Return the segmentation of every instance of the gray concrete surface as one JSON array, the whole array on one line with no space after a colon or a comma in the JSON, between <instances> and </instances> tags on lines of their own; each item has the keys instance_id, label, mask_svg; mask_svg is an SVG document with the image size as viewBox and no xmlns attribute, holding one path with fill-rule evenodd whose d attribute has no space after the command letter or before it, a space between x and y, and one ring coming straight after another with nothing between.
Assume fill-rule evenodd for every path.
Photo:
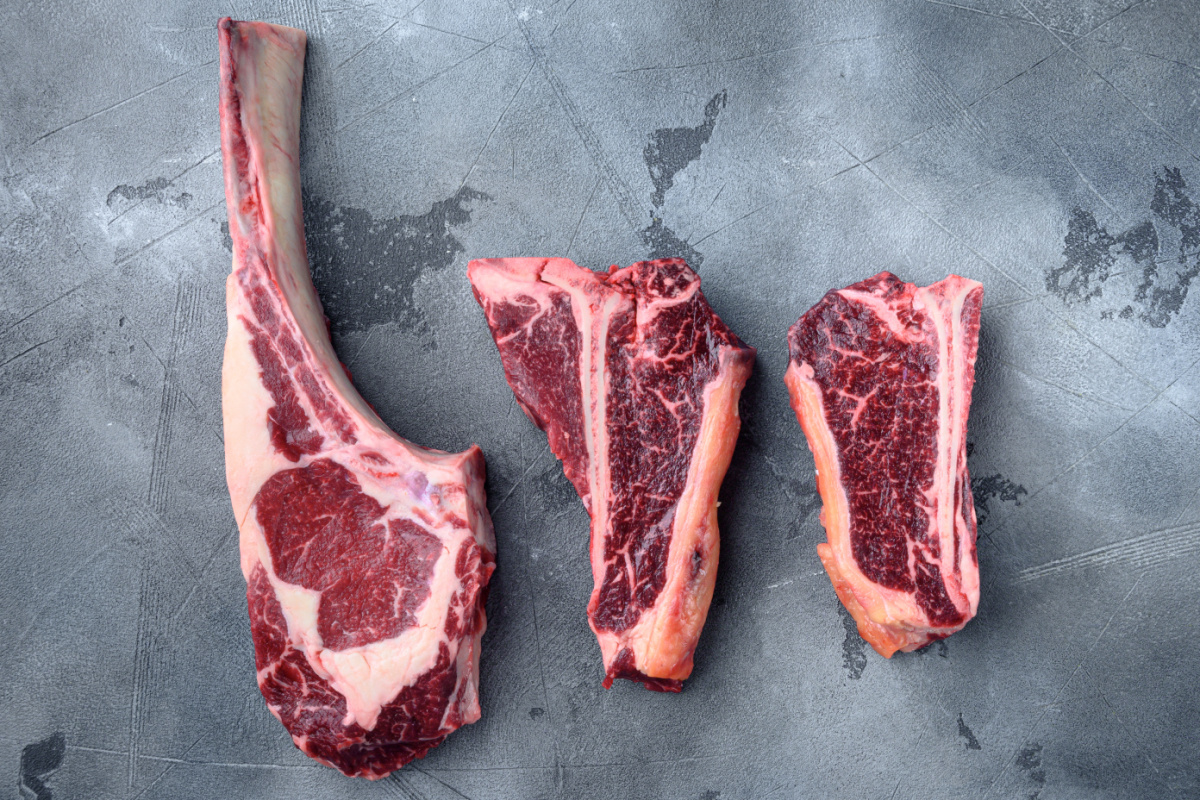
<instances>
[{"instance_id":1,"label":"gray concrete surface","mask_svg":"<svg viewBox=\"0 0 1200 800\"><path fill-rule=\"evenodd\" d=\"M0 5L0 501L0 797L75 798L886 798L1180 798L1200 795L1197 566L1200 553L1200 262L1200 15L1186 0L989 0L814 3L471 0L19 3ZM482 665L483 720L382 784L348 780L299 754L258 696L232 517L223 479L219 385L228 249L218 136L216 19L223 14L294 24L310 32L302 159L312 262L340 352L366 397L403 436L444 449L483 446L500 549ZM464 273L468 256L565 255L594 268L665 254L686 255L699 270L712 306L761 356L744 401L745 430L723 491L721 575L692 678L681 696L654 695L626 682L604 692L598 650L587 627L586 516L539 433L516 408ZM825 292L887 268L923 284L957 271L987 288L971 435L984 589L979 617L947 642L885 662L855 636L821 568L813 464L783 387L786 327Z\"/></svg>"}]
</instances>

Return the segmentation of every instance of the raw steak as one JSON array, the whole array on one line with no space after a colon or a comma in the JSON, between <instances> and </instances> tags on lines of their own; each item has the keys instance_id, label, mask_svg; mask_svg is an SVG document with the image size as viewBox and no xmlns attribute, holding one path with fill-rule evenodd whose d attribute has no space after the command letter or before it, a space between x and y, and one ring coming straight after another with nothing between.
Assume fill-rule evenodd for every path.
<instances>
[{"instance_id":1,"label":"raw steak","mask_svg":"<svg viewBox=\"0 0 1200 800\"><path fill-rule=\"evenodd\" d=\"M309 274L302 221L298 161L301 86L306 38L301 30L224 19L219 26L221 61L220 110L228 212L234 257L227 288L228 333L223 366L223 403L227 480L240 533L241 566L246 580L259 686L272 713L283 722L301 751L350 775L378 779L425 753L458 727L479 719L478 664L487 583L494 566L494 537L484 495L484 460L477 446L457 456L412 445L391 432L355 390L331 346L326 322Z\"/></svg>"},{"instance_id":2,"label":"raw steak","mask_svg":"<svg viewBox=\"0 0 1200 800\"><path fill-rule=\"evenodd\" d=\"M786 376L791 402L814 454L827 542L818 545L818 554L842 603L855 619L860 633L882 656L891 657L897 650L912 651L961 629L976 613L979 597L975 515L966 460L966 429L973 381L983 289L979 283L954 275L923 289L885 272L847 288L830 292L789 329L790 363Z\"/></svg>"},{"instance_id":3,"label":"raw steak","mask_svg":"<svg viewBox=\"0 0 1200 800\"><path fill-rule=\"evenodd\" d=\"M641 681L649 689L678 692L692 669L694 651L710 605L718 560L717 498L739 431L738 399L756 355L720 321L701 294L699 277L680 259L641 262L603 274L582 268L567 259L516 258L470 261L469 276L500 353L507 379L526 415L548 434L550 446L591 515L590 555L595 586L588 606L589 622L600 643L608 688L615 677Z\"/></svg>"}]
</instances>

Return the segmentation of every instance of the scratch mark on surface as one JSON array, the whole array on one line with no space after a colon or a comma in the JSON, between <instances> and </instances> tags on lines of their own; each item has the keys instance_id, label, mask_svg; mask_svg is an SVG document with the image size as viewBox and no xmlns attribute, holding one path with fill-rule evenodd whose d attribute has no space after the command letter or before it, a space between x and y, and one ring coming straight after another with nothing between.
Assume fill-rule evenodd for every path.
<instances>
[{"instance_id":1,"label":"scratch mark on surface","mask_svg":"<svg viewBox=\"0 0 1200 800\"><path fill-rule=\"evenodd\" d=\"M924 0L927 4L941 6L974 13L989 17L1036 27L1039 27L1036 21L1028 18L986 11L986 10L964 5L948 2L945 0ZM1065 29L1053 28L1068 35L1075 36L1074 32Z\"/></svg>"},{"instance_id":2,"label":"scratch mark on surface","mask_svg":"<svg viewBox=\"0 0 1200 800\"><path fill-rule=\"evenodd\" d=\"M350 369L364 350L366 346L374 335L380 325L373 325L370 329L360 345L355 352L345 363L346 368Z\"/></svg>"},{"instance_id":3,"label":"scratch mark on surface","mask_svg":"<svg viewBox=\"0 0 1200 800\"><path fill-rule=\"evenodd\" d=\"M136 800L141 797L158 783L177 766L181 763L188 763L180 759L174 759L169 762L167 767L152 781L135 794L131 795L129 800ZM199 743L204 737L203 733L185 750L183 755L186 757Z\"/></svg>"},{"instance_id":4,"label":"scratch mark on surface","mask_svg":"<svg viewBox=\"0 0 1200 800\"><path fill-rule=\"evenodd\" d=\"M1183 504L1180 512L1173 522L1177 525L1200 495L1200 486L1198 486L1187 502Z\"/></svg>"},{"instance_id":5,"label":"scratch mark on surface","mask_svg":"<svg viewBox=\"0 0 1200 800\"><path fill-rule=\"evenodd\" d=\"M971 109L997 92L1001 90L1067 49L1061 41L1056 48L1021 71L988 90L983 94L966 104L966 109ZM948 123L944 121L940 121L894 144L890 145L883 150L862 160L865 165L880 157L910 142L918 139ZM1122 14L1146 1L1141 1L1103 20L1092 28L1075 38L1076 43L1089 39L1094 33L1107 25ZM861 165L857 164L826 179L823 183ZM1033 19L1019 20L1031 25L1038 25ZM1042 25L1048 30L1056 30Z\"/></svg>"},{"instance_id":6,"label":"scratch mark on surface","mask_svg":"<svg viewBox=\"0 0 1200 800\"><path fill-rule=\"evenodd\" d=\"M1071 472L1080 464L1113 438L1131 422L1157 401L1172 386L1200 361L1198 358L1166 386L1161 389L1148 401L1141 408L1134 412L1112 431L1108 434L1067 467L1052 478L1045 484L1029 494L1027 500L1031 501L1062 478ZM1009 516L1002 521L986 534L989 538L1004 528L1013 517Z\"/></svg>"},{"instance_id":7,"label":"scratch mark on surface","mask_svg":"<svg viewBox=\"0 0 1200 800\"><path fill-rule=\"evenodd\" d=\"M1085 174L1081 171L1064 147L1058 141L1052 134L1049 137L1051 141L1059 150L1068 163L1091 192L1094 195L1117 217L1121 219L1122 215L1104 197L1095 187Z\"/></svg>"},{"instance_id":8,"label":"scratch mark on surface","mask_svg":"<svg viewBox=\"0 0 1200 800\"><path fill-rule=\"evenodd\" d=\"M766 208L766 203L755 208L743 215L710 232L692 244L693 247L697 246L713 236L724 231L730 227L750 217Z\"/></svg>"},{"instance_id":9,"label":"scratch mark on surface","mask_svg":"<svg viewBox=\"0 0 1200 800\"><path fill-rule=\"evenodd\" d=\"M490 513L494 516L522 483L533 469L539 463L538 459L550 449L548 439L546 444L536 457L532 460L517 480Z\"/></svg>"},{"instance_id":10,"label":"scratch mark on surface","mask_svg":"<svg viewBox=\"0 0 1200 800\"><path fill-rule=\"evenodd\" d=\"M1004 366L1034 381L1048 386L1080 399L1107 405L1127 413L1133 413L1136 409L1130 408L1095 395L1074 390L1050 380L1033 374L1006 359L999 359L998 362ZM1030 302L1036 298L1030 298L1020 302Z\"/></svg>"},{"instance_id":11,"label":"scratch mark on surface","mask_svg":"<svg viewBox=\"0 0 1200 800\"><path fill-rule=\"evenodd\" d=\"M31 142L30 147L54 135L122 106L185 77L195 71L216 64L218 59L213 59L190 68L178 74L159 83L76 120L72 121L39 136Z\"/></svg>"},{"instance_id":12,"label":"scratch mark on surface","mask_svg":"<svg viewBox=\"0 0 1200 800\"><path fill-rule=\"evenodd\" d=\"M987 180L966 188L958 192L951 196L948 202L952 202L971 192L977 191L999 181L1006 177L1019 167L1023 166L1032 159L1032 154L1021 159L1011 166L1005 169L999 174ZM985 305L985 309L989 307Z\"/></svg>"},{"instance_id":13,"label":"scratch mark on surface","mask_svg":"<svg viewBox=\"0 0 1200 800\"><path fill-rule=\"evenodd\" d=\"M555 771L561 768L574 769L594 769L638 767L650 765L667 765L678 766L703 761L734 758L745 758L745 752L732 752L700 756L693 756L674 759L637 760L597 763L570 763L558 765L529 765L482 767L427 767L421 771L427 774L434 772L512 772L529 771L546 772Z\"/></svg>"},{"instance_id":14,"label":"scratch mark on surface","mask_svg":"<svg viewBox=\"0 0 1200 800\"><path fill-rule=\"evenodd\" d=\"M378 42L389 32L403 21L402 17L401 19L397 19L387 26L375 37L369 41L351 55L333 68L335 73L355 58Z\"/></svg>"},{"instance_id":15,"label":"scratch mark on surface","mask_svg":"<svg viewBox=\"0 0 1200 800\"><path fill-rule=\"evenodd\" d=\"M0 332L0 336L6 335L10 331L22 323L52 306L72 295L86 283L86 281L70 289L41 306L28 313L5 328Z\"/></svg>"},{"instance_id":16,"label":"scratch mark on surface","mask_svg":"<svg viewBox=\"0 0 1200 800\"><path fill-rule=\"evenodd\" d=\"M180 386L181 396L187 400L189 404L201 419L205 421L205 426L216 436L217 440L223 444L223 431L207 420L204 412L191 396ZM167 364L157 353L144 335L138 332L138 338L143 344L154 360L158 362L164 370L164 374L168 374ZM121 314L129 323L132 327L138 324L122 309Z\"/></svg>"},{"instance_id":17,"label":"scratch mark on surface","mask_svg":"<svg viewBox=\"0 0 1200 800\"><path fill-rule=\"evenodd\" d=\"M486 150L502 121L517 99L535 66L531 64L529 69L503 109L489 132L487 137L472 162L467 172L460 183L459 190L463 189L471 175L474 171L482 155Z\"/></svg>"},{"instance_id":18,"label":"scratch mark on surface","mask_svg":"<svg viewBox=\"0 0 1200 800\"><path fill-rule=\"evenodd\" d=\"M135 250L122 256L114 261L114 266L120 266L124 264L182 230L220 206L224 205L226 200L222 199L158 237L153 239Z\"/></svg>"},{"instance_id":19,"label":"scratch mark on surface","mask_svg":"<svg viewBox=\"0 0 1200 800\"><path fill-rule=\"evenodd\" d=\"M457 796L466 800L474 800L456 788L435 775L413 765L411 769L421 774L434 781L452 792Z\"/></svg>"},{"instance_id":20,"label":"scratch mark on surface","mask_svg":"<svg viewBox=\"0 0 1200 800\"><path fill-rule=\"evenodd\" d=\"M139 753L138 760L160 762L178 765L230 768L242 768L327 771L328 768L315 763L290 765L269 763L241 762L221 762L194 760L178 757L159 756ZM67 749L107 754L122 757L128 757L127 751L93 747L80 745L67 745Z\"/></svg>"},{"instance_id":21,"label":"scratch mark on surface","mask_svg":"<svg viewBox=\"0 0 1200 800\"><path fill-rule=\"evenodd\" d=\"M578 220L569 240L566 250L563 257L569 257L574 242L581 228L582 223L588 211L596 193L604 179L598 178L585 203Z\"/></svg>"},{"instance_id":22,"label":"scratch mark on surface","mask_svg":"<svg viewBox=\"0 0 1200 800\"><path fill-rule=\"evenodd\" d=\"M1057 703L1062 694L1082 669L1084 664L1107 632L1112 622L1138 586L1143 574L1139 574L1128 592L1119 602L1103 628L1096 638L1088 648L1071 674L1055 694L1050 706L1046 707L1034 722L1024 736L1021 737L1021 741L1029 741L1030 737L1038 728L1051 707ZM993 794L994 789L1008 771L1017 761L1020 755L1019 751L1012 758L1007 760L999 773L989 786L984 795L984 800Z\"/></svg>"},{"instance_id":23,"label":"scratch mark on surface","mask_svg":"<svg viewBox=\"0 0 1200 800\"><path fill-rule=\"evenodd\" d=\"M56 340L56 337L38 343L28 348L0 363L0 368L5 366L49 343Z\"/></svg>"},{"instance_id":24,"label":"scratch mark on surface","mask_svg":"<svg viewBox=\"0 0 1200 800\"><path fill-rule=\"evenodd\" d=\"M568 16L570 11L579 0L570 0L570 1L566 8L559 12L556 19L554 28L551 31L548 38L552 40L560 27ZM561 0L555 0L552 6L557 4Z\"/></svg>"},{"instance_id":25,"label":"scratch mark on surface","mask_svg":"<svg viewBox=\"0 0 1200 800\"><path fill-rule=\"evenodd\" d=\"M128 788L132 794L135 783L142 724L144 716L140 707L145 686L147 668L147 653L149 649L150 625L147 620L147 597L149 580L147 572L144 568L141 575L136 632L133 657L132 686L128 738L128 751L127 766Z\"/></svg>"},{"instance_id":26,"label":"scratch mark on surface","mask_svg":"<svg viewBox=\"0 0 1200 800\"><path fill-rule=\"evenodd\" d=\"M972 107L1026 75L1044 63L1062 52L1061 46L1035 62L1028 67L989 90L974 100L968 105Z\"/></svg>"},{"instance_id":27,"label":"scratch mark on surface","mask_svg":"<svg viewBox=\"0 0 1200 800\"><path fill-rule=\"evenodd\" d=\"M472 52L465 57L441 70L432 74L406 89L347 122L336 132L340 133L370 117L404 97L409 96L450 72L459 66L471 60L495 45L505 37L499 37Z\"/></svg>"},{"instance_id":28,"label":"scratch mark on surface","mask_svg":"<svg viewBox=\"0 0 1200 800\"><path fill-rule=\"evenodd\" d=\"M935 97L932 104L943 108L948 107L950 112L947 116L952 119L957 118L964 119L968 128L979 138L984 140L988 138L987 130L954 88L944 80L940 73L934 69L916 52L909 53L897 46L897 52L914 60L919 68L913 70L915 78ZM944 104L939 101L944 97Z\"/></svg>"},{"instance_id":29,"label":"scratch mark on surface","mask_svg":"<svg viewBox=\"0 0 1200 800\"><path fill-rule=\"evenodd\" d=\"M486 40L470 36L459 32L448 30L427 24L418 22L411 20L407 20L408 24L457 38L475 43L488 45L493 44L500 49L511 52L513 48L505 47L499 47L499 43L511 34L506 34L498 39L494 42L490 43Z\"/></svg>"},{"instance_id":30,"label":"scratch mark on surface","mask_svg":"<svg viewBox=\"0 0 1200 800\"><path fill-rule=\"evenodd\" d=\"M996 13L977 8L939 0L923 0L928 4L941 6L976 13L984 16L1027 24L1036 24L1027 19L1010 15Z\"/></svg>"},{"instance_id":31,"label":"scratch mark on surface","mask_svg":"<svg viewBox=\"0 0 1200 800\"><path fill-rule=\"evenodd\" d=\"M570 124L582 142L589 156L604 177L622 215L633 230L638 230L640 226L640 212L633 191L608 158L599 139L586 120L563 83L552 67L541 46L535 40L530 28L520 16L513 0L509 0L509 6L517 25L525 39L527 47L535 63L540 69L565 112Z\"/></svg>"},{"instance_id":32,"label":"scratch mark on surface","mask_svg":"<svg viewBox=\"0 0 1200 800\"><path fill-rule=\"evenodd\" d=\"M1131 47L1109 40L1101 38L1093 38L1092 41L1110 46L1123 51L1151 58L1184 67L1195 72L1200 72L1200 67L1187 62L1150 52Z\"/></svg>"},{"instance_id":33,"label":"scratch mark on surface","mask_svg":"<svg viewBox=\"0 0 1200 800\"><path fill-rule=\"evenodd\" d=\"M822 47L851 43L876 40L894 37L898 34L875 34L875 35L852 37L820 41L771 50L748 53L736 56L674 65L647 66L615 71L613 75L626 75L647 72L676 71L705 66L734 63Z\"/></svg>"},{"instance_id":34,"label":"scratch mark on surface","mask_svg":"<svg viewBox=\"0 0 1200 800\"><path fill-rule=\"evenodd\" d=\"M397 770L380 784L387 788L389 796L395 796L405 800L429 800L428 795L421 791L415 786L411 773L407 770Z\"/></svg>"},{"instance_id":35,"label":"scratch mark on surface","mask_svg":"<svg viewBox=\"0 0 1200 800\"><path fill-rule=\"evenodd\" d=\"M991 304L986 304L982 307L984 311L997 310L1011 307L1019 305L1024 305L1039 299L1037 296L1032 295L1028 297Z\"/></svg>"},{"instance_id":36,"label":"scratch mark on surface","mask_svg":"<svg viewBox=\"0 0 1200 800\"><path fill-rule=\"evenodd\" d=\"M1132 742L1141 753L1160 780L1162 780L1162 774L1152 758L1149 751L1143 744L1140 738L1136 736L1123 719L1096 682L1090 671L1085 667L1083 672L1092 680L1101 699L1108 708L1122 730L1127 740ZM1179 796L1177 791L1175 796Z\"/></svg>"},{"instance_id":37,"label":"scratch mark on surface","mask_svg":"<svg viewBox=\"0 0 1200 800\"><path fill-rule=\"evenodd\" d=\"M41 608L37 610L33 617L10 646L14 649L19 648L36 626L39 619L45 611L48 603L55 598L69 585L74 585L75 579L81 572L94 564L98 559L109 554L114 546L115 542L109 542L92 553L68 575L60 581L48 592L42 592L39 597Z\"/></svg>"},{"instance_id":38,"label":"scratch mark on surface","mask_svg":"<svg viewBox=\"0 0 1200 800\"><path fill-rule=\"evenodd\" d=\"M527 551L525 574L526 582L529 592L529 600L534 625L535 641L535 657L538 665L540 682L543 695L543 704L549 721L552 726L554 722L554 714L549 700L545 677L545 673L540 636L540 626L537 608L537 599L528 565L531 560ZM557 740L556 742L555 753L556 762L558 759Z\"/></svg>"},{"instance_id":39,"label":"scratch mark on surface","mask_svg":"<svg viewBox=\"0 0 1200 800\"><path fill-rule=\"evenodd\" d=\"M1022 570L1014 581L1019 584L1028 583L1063 572L1091 568L1103 568L1114 565L1128 566L1138 570L1145 570L1200 551L1200 522L1182 526L1157 530L1143 535Z\"/></svg>"},{"instance_id":40,"label":"scratch mark on surface","mask_svg":"<svg viewBox=\"0 0 1200 800\"><path fill-rule=\"evenodd\" d=\"M1018 0L1019 5L1043 28L1060 43L1060 45L1074 56L1090 71L1098 77L1111 89L1142 116L1156 127L1169 139L1195 160L1200 161L1200 157L1196 153L1173 134L1157 119L1153 117L1121 90L1106 76L1094 67L1056 32L1046 25L1022 0ZM1132 5L1107 20L1103 25L1142 3L1138 2Z\"/></svg>"},{"instance_id":41,"label":"scratch mark on surface","mask_svg":"<svg viewBox=\"0 0 1200 800\"><path fill-rule=\"evenodd\" d=\"M143 759L193 766L229 768L264 769L293 770L327 770L324 766L316 764L310 765L288 765L269 763L239 762L223 762L191 760L154 756L142 756Z\"/></svg>"},{"instance_id":42,"label":"scratch mark on surface","mask_svg":"<svg viewBox=\"0 0 1200 800\"><path fill-rule=\"evenodd\" d=\"M235 525L217 545L213 547L208 557L197 573L188 592L171 615L170 620L174 621L180 616L192 598L203 585L203 578L214 562L218 554L224 552L237 533L237 529Z\"/></svg>"},{"instance_id":43,"label":"scratch mark on surface","mask_svg":"<svg viewBox=\"0 0 1200 800\"><path fill-rule=\"evenodd\" d=\"M180 282L177 286L170 351L164 370L159 413L156 427L148 489L148 503L155 513L161 515L165 510L168 498L167 467L172 436L173 421L182 395L177 378L177 358L192 329L199 319L202 296L197 286Z\"/></svg>"}]
</instances>

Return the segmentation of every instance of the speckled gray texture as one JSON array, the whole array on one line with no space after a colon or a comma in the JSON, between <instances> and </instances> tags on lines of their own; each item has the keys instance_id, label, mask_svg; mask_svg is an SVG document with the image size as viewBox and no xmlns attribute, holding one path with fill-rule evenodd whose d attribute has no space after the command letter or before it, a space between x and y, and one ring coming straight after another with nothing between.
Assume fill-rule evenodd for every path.
<instances>
[{"instance_id":1,"label":"speckled gray texture","mask_svg":"<svg viewBox=\"0 0 1200 800\"><path fill-rule=\"evenodd\" d=\"M1198 571L1200 547L1200 13L1187 0L908 0L840 3L419 0L135 3L5 3L0 10L0 453L0 798L705 798L1183 798L1200 794ZM336 346L365 396L403 436L443 449L483 446L499 547L482 662L483 720L382 784L347 779L302 757L260 699L223 470L219 378L229 255L218 139L216 19L223 14L295 24L310 33L301 161L315 279L333 319ZM760 355L743 400L744 431L723 491L721 575L692 676L681 696L656 695L623 681L608 692L585 612L590 586L586 515L539 433L516 407L464 273L468 256L563 255L596 269L653 255L686 255L699 269L711 305ZM810 455L785 398L786 328L823 293L887 268L922 284L955 272L983 281L986 295L970 440L981 531L982 599L978 618L946 642L886 662L862 644L841 612L814 550L822 534Z\"/></svg>"}]
</instances>

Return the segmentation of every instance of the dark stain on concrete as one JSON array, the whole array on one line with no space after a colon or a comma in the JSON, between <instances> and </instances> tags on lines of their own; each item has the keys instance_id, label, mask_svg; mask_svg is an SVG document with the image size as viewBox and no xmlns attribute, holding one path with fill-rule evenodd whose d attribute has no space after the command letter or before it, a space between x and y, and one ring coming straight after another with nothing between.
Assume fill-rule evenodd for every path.
<instances>
[{"instance_id":1,"label":"dark stain on concrete","mask_svg":"<svg viewBox=\"0 0 1200 800\"><path fill-rule=\"evenodd\" d=\"M187 208L193 198L192 194L186 192L174 193L167 190L171 187L171 180L165 177L158 177L138 186L127 185L123 184L116 187L107 195L106 204L110 209L122 201L152 201L161 204Z\"/></svg>"},{"instance_id":2,"label":"dark stain on concrete","mask_svg":"<svg viewBox=\"0 0 1200 800\"><path fill-rule=\"evenodd\" d=\"M222 242L225 249L232 253L233 245L229 224L227 219L220 223L220 229L222 233Z\"/></svg>"},{"instance_id":3,"label":"dark stain on concrete","mask_svg":"<svg viewBox=\"0 0 1200 800\"><path fill-rule=\"evenodd\" d=\"M1172 315L1179 312L1186 298L1191 283L1200 273L1200 209L1188 194L1186 184L1178 168L1166 168L1157 178L1154 198L1150 210L1160 219L1177 231L1179 236L1178 251L1173 260L1144 259L1143 278L1135 294L1135 300L1140 301L1145 308L1139 316L1153 327L1165 327Z\"/></svg>"},{"instance_id":4,"label":"dark stain on concrete","mask_svg":"<svg viewBox=\"0 0 1200 800\"><path fill-rule=\"evenodd\" d=\"M424 274L445 271L464 250L453 229L470 222L473 201L490 200L490 196L465 186L446 199L435 202L427 213L376 219L364 209L349 207L306 195L304 199L306 239L313 280L335 335L366 330L377 324L394 322L411 331L424 331L426 322L423 312L413 301L414 284Z\"/></svg>"},{"instance_id":5,"label":"dark stain on concrete","mask_svg":"<svg viewBox=\"0 0 1200 800\"><path fill-rule=\"evenodd\" d=\"M663 224L662 218L653 214L651 224L640 232L641 239L648 249L650 258L654 259L674 257L683 258L693 269L697 269L703 261L703 255L686 241L682 239L671 229Z\"/></svg>"},{"instance_id":6,"label":"dark stain on concrete","mask_svg":"<svg viewBox=\"0 0 1200 800\"><path fill-rule=\"evenodd\" d=\"M529 709L529 715L531 719L537 719L545 715L545 709L540 707L534 707Z\"/></svg>"},{"instance_id":7,"label":"dark stain on concrete","mask_svg":"<svg viewBox=\"0 0 1200 800\"><path fill-rule=\"evenodd\" d=\"M656 207L662 207L666 192L673 186L674 178L679 172L701 156L703 146L710 141L718 116L727 103L727 92L722 91L711 98L705 106L703 121L697 127L683 127L659 129L654 132L644 150L643 156L655 187L650 202Z\"/></svg>"},{"instance_id":8,"label":"dark stain on concrete","mask_svg":"<svg viewBox=\"0 0 1200 800\"><path fill-rule=\"evenodd\" d=\"M860 679L867 665L866 643L859 634L857 624L849 612L839 602L838 610L845 632L845 638L842 645L843 663L849 678L853 680Z\"/></svg>"},{"instance_id":9,"label":"dark stain on concrete","mask_svg":"<svg viewBox=\"0 0 1200 800\"><path fill-rule=\"evenodd\" d=\"M961 712L957 717L958 735L965 739L965 747L969 750L981 750L982 748L977 738L969 727L965 722Z\"/></svg>"},{"instance_id":10,"label":"dark stain on concrete","mask_svg":"<svg viewBox=\"0 0 1200 800\"><path fill-rule=\"evenodd\" d=\"M1200 273L1200 207L1192 200L1180 169L1166 167L1156 176L1154 193L1149 210L1153 216L1116 235L1110 233L1089 210L1077 207L1072 210L1064 240L1064 265L1047 271L1046 288L1069 305L1091 302L1107 294L1131 301L1100 311L1101 318L1108 320L1137 318L1154 328L1164 328L1182 308L1192 282ZM1126 280L1109 285L1109 279L1127 275Z\"/></svg>"},{"instance_id":11,"label":"dark stain on concrete","mask_svg":"<svg viewBox=\"0 0 1200 800\"><path fill-rule=\"evenodd\" d=\"M52 790L47 784L48 777L61 767L65 754L65 737L63 733L57 732L47 738L24 747L20 758L19 786L22 797L32 800L52 800Z\"/></svg>"},{"instance_id":12,"label":"dark stain on concrete","mask_svg":"<svg viewBox=\"0 0 1200 800\"><path fill-rule=\"evenodd\" d=\"M1042 761L1042 752L1043 748L1040 743L1034 742L1022 748L1017 755L1016 765L1037 788L1028 796L1028 800L1038 800L1046 782L1046 776Z\"/></svg>"},{"instance_id":13,"label":"dark stain on concrete","mask_svg":"<svg viewBox=\"0 0 1200 800\"><path fill-rule=\"evenodd\" d=\"M1113 250L1117 240L1098 224L1093 214L1077 206L1072 210L1064 243L1064 266L1050 270L1046 278L1047 289L1068 303L1087 302L1102 295L1103 284L1109 277L1116 260Z\"/></svg>"},{"instance_id":14,"label":"dark stain on concrete","mask_svg":"<svg viewBox=\"0 0 1200 800\"><path fill-rule=\"evenodd\" d=\"M1010 502L1017 506L1021 505L1023 497L1029 494L1024 486L1015 483L999 474L989 476L972 478L971 483L972 493L976 512L977 524L981 526L985 523L989 515L989 503L993 498L1001 502Z\"/></svg>"},{"instance_id":15,"label":"dark stain on concrete","mask_svg":"<svg viewBox=\"0 0 1200 800\"><path fill-rule=\"evenodd\" d=\"M714 95L705 106L701 123L694 127L682 127L658 129L652 134L642 154L654 186L651 198L651 223L639 233L652 259L674 257L684 258L692 268L698 269L704 256L664 223L659 211L664 204L666 192L673 186L675 176L702 155L703 148L710 140L719 115L727 101L727 92L723 91Z\"/></svg>"}]
</instances>

